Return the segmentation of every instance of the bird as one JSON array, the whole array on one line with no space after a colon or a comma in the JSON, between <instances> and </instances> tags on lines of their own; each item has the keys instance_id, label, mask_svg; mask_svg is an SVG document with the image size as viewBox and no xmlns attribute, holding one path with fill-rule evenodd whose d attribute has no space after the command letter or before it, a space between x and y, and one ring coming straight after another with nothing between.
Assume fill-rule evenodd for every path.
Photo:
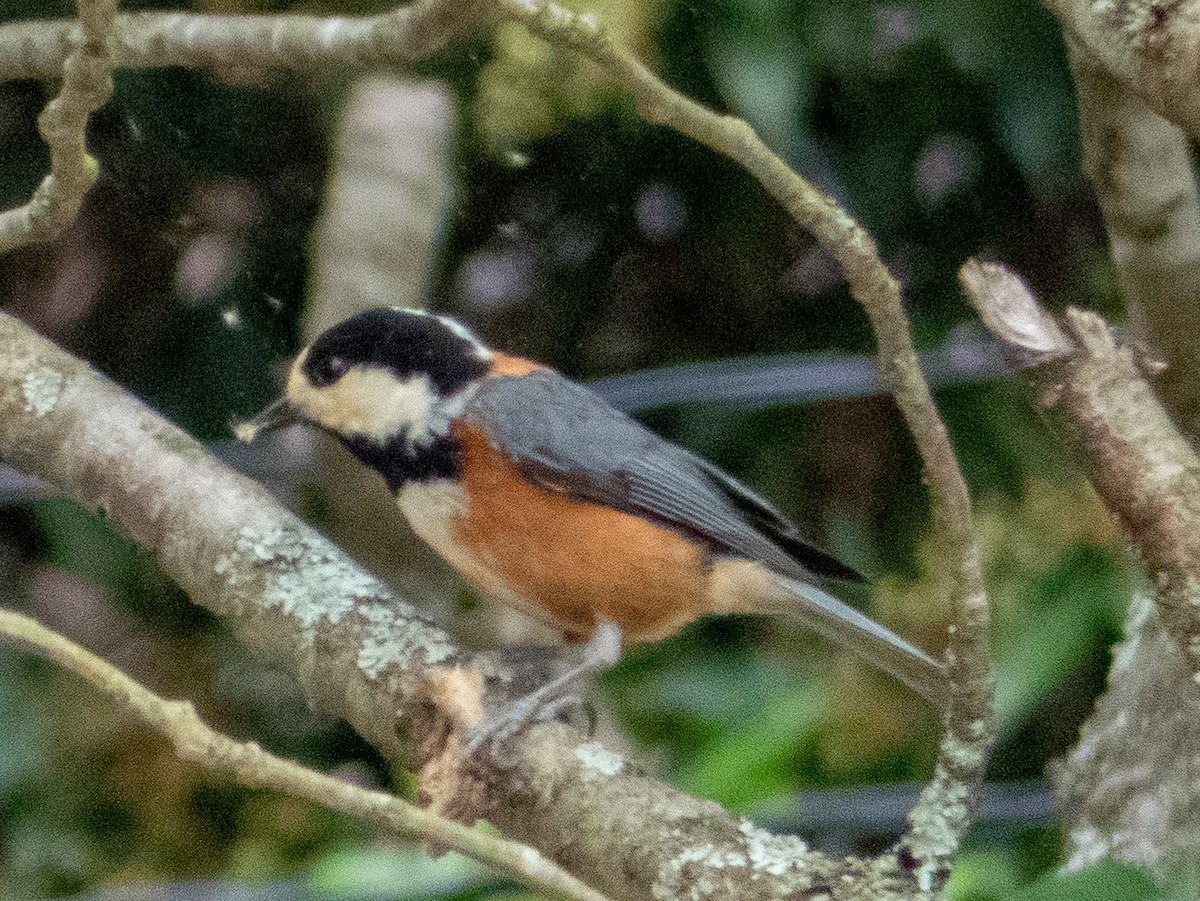
<instances>
[{"instance_id":1,"label":"bird","mask_svg":"<svg viewBox=\"0 0 1200 901\"><path fill-rule=\"evenodd\" d=\"M720 468L649 430L589 389L530 359L491 349L455 318L410 308L391 307L365 310L329 328L295 356L280 399L234 429L247 442L265 430L303 423L333 434L362 464L380 474L414 532L467 580L476 591L546 622L584 650L581 662L515 704L506 721L512 730L552 710L582 676L617 664L626 644L658 642L708 614L786 614L866 659L941 709L947 701L945 666L821 587L826 580L863 581L860 573L799 537L797 527L765 499Z\"/></svg>"}]
</instances>

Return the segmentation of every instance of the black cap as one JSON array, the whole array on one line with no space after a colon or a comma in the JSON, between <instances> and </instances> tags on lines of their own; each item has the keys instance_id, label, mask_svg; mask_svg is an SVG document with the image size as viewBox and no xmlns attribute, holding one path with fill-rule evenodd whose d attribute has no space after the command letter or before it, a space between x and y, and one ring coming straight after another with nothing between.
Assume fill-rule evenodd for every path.
<instances>
[{"instance_id":1,"label":"black cap","mask_svg":"<svg viewBox=\"0 0 1200 901\"><path fill-rule=\"evenodd\" d=\"M491 366L482 347L460 326L424 312L391 308L379 308L360 313L328 329L313 342L301 367L304 374L315 387L323 387L334 383L349 369L356 366L375 366L389 368L401 380L425 374L441 396L453 394L469 382L485 374Z\"/></svg>"}]
</instances>

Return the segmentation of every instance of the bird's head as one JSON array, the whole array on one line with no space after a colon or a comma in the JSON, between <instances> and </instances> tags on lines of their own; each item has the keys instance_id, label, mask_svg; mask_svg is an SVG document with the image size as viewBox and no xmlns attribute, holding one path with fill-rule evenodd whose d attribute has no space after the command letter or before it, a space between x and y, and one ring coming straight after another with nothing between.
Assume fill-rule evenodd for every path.
<instances>
[{"instance_id":1,"label":"bird's head","mask_svg":"<svg viewBox=\"0 0 1200 901\"><path fill-rule=\"evenodd\" d=\"M399 441L411 447L428 444L448 432L451 419L462 407L476 384L491 368L492 353L470 331L453 319L413 309L383 308L364 311L328 329L298 354L290 369L283 396L257 416L235 427L236 436L250 442L262 431L300 422L316 425L349 443L385 446Z\"/></svg>"}]
</instances>

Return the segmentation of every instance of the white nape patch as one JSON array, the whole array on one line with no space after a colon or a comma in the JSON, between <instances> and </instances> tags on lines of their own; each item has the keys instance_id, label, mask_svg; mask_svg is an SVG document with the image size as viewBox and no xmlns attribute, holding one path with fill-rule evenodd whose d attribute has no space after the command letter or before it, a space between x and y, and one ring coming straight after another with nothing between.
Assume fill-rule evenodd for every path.
<instances>
[{"instance_id":1,"label":"white nape patch","mask_svg":"<svg viewBox=\"0 0 1200 901\"><path fill-rule=\"evenodd\" d=\"M452 317L432 313L423 309L414 308L392 307L391 309L416 315L436 320L456 336L472 344L477 357L482 360L492 359L493 354L475 335L468 327Z\"/></svg>"},{"instance_id":2,"label":"white nape patch","mask_svg":"<svg viewBox=\"0 0 1200 901\"><path fill-rule=\"evenodd\" d=\"M490 356L491 354L470 330L459 321L447 316L440 315L435 318L457 336L465 340L472 342L475 347L485 355Z\"/></svg>"}]
</instances>

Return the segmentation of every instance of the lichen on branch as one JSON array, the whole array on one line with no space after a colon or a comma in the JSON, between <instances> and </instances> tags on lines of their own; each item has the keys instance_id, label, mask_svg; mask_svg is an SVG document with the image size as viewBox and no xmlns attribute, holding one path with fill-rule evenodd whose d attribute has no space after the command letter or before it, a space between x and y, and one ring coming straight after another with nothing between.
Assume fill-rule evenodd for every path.
<instances>
[{"instance_id":1,"label":"lichen on branch","mask_svg":"<svg viewBox=\"0 0 1200 901\"><path fill-rule=\"evenodd\" d=\"M1069 39L1077 41L1114 77L1139 96L1148 107L1180 127L1193 138L1200 137L1200 56L1195 52L1200 40L1200 8L1194 0L1170 2L1159 0L1045 0L1045 4L1061 21Z\"/></svg>"}]
</instances>

